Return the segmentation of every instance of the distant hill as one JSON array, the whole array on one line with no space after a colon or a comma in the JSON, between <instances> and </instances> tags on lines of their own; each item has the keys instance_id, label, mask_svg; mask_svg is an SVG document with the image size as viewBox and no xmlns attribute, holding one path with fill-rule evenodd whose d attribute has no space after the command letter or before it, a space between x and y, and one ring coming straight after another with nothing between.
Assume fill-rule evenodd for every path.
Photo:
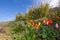
<instances>
[{"instance_id":1,"label":"distant hill","mask_svg":"<svg viewBox=\"0 0 60 40\"><path fill-rule=\"evenodd\" d=\"M53 14L56 12L57 12L60 17L60 7L55 7L50 9L50 13Z\"/></svg>"},{"instance_id":2,"label":"distant hill","mask_svg":"<svg viewBox=\"0 0 60 40\"><path fill-rule=\"evenodd\" d=\"M51 9L53 10L51 11L59 11L60 13L60 7L55 7Z\"/></svg>"}]
</instances>

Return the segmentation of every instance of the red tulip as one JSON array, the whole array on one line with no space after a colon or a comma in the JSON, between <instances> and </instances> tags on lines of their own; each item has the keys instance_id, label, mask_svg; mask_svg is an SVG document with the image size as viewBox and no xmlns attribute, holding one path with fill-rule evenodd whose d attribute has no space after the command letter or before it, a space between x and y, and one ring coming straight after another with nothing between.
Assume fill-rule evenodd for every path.
<instances>
[{"instance_id":1,"label":"red tulip","mask_svg":"<svg viewBox=\"0 0 60 40\"><path fill-rule=\"evenodd\" d=\"M49 20L46 20L46 24L49 25Z\"/></svg>"},{"instance_id":2,"label":"red tulip","mask_svg":"<svg viewBox=\"0 0 60 40\"><path fill-rule=\"evenodd\" d=\"M43 20L43 23L49 25L53 24L52 23L52 20Z\"/></svg>"},{"instance_id":3,"label":"red tulip","mask_svg":"<svg viewBox=\"0 0 60 40\"><path fill-rule=\"evenodd\" d=\"M49 24L51 25L53 23L52 20L49 20Z\"/></svg>"}]
</instances>

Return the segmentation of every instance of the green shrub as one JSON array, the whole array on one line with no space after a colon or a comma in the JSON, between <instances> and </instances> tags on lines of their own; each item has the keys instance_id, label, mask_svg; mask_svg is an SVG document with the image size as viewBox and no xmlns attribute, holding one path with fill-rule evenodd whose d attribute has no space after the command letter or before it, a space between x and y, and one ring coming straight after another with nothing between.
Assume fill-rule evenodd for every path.
<instances>
[{"instance_id":1,"label":"green shrub","mask_svg":"<svg viewBox=\"0 0 60 40\"><path fill-rule=\"evenodd\" d=\"M55 30L52 26L45 26L41 25L41 27L39 29L37 34L35 35L37 35L36 38L36 39L40 40L38 39L45 40L56 40L57 36L58 36L58 32L56 28Z\"/></svg>"},{"instance_id":2,"label":"green shrub","mask_svg":"<svg viewBox=\"0 0 60 40\"><path fill-rule=\"evenodd\" d=\"M13 32L16 33L22 32L25 28L21 25L23 24L16 25L18 24L14 24L12 27Z\"/></svg>"}]
</instances>

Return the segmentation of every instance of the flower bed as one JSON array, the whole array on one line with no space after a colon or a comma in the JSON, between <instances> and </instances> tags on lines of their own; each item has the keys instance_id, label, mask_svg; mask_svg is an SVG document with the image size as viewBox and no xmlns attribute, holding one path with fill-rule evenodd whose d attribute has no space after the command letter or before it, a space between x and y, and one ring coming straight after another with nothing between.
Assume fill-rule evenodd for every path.
<instances>
[{"instance_id":1,"label":"flower bed","mask_svg":"<svg viewBox=\"0 0 60 40\"><path fill-rule=\"evenodd\" d=\"M52 26L53 21L51 20L44 20L47 22L39 22L41 21L37 22L33 21L34 20L30 20L25 22L23 20L23 24L25 25L22 25L21 21L19 25L14 24L16 25L13 27L13 33L14 31L13 36L15 35L15 34L19 36L16 37L12 37L16 40L55 40L59 39L60 34L60 30L58 28L54 28L53 24ZM47 23L48 22L47 26L45 25L43 25ZM23 36L22 37L22 35L23 35Z\"/></svg>"}]
</instances>

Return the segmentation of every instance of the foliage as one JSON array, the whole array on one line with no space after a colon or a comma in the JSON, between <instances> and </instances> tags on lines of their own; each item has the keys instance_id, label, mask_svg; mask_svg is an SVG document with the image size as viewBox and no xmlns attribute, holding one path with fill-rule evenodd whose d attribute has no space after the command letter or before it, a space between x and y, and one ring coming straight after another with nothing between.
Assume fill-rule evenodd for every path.
<instances>
[{"instance_id":1,"label":"foliage","mask_svg":"<svg viewBox=\"0 0 60 40\"><path fill-rule=\"evenodd\" d=\"M24 31L26 29L21 25L23 24L15 24L13 25L12 26L12 30L15 32L13 33L18 33ZM16 22L15 21L15 23L16 23Z\"/></svg>"},{"instance_id":2,"label":"foliage","mask_svg":"<svg viewBox=\"0 0 60 40\"><path fill-rule=\"evenodd\" d=\"M20 40L20 36L16 34L14 34L14 40Z\"/></svg>"},{"instance_id":3,"label":"foliage","mask_svg":"<svg viewBox=\"0 0 60 40\"><path fill-rule=\"evenodd\" d=\"M25 13L25 18L30 19L38 19L42 17L49 17L50 15L49 11L50 9L48 4L43 4L45 5L42 5L36 8L34 7L30 9L29 9L27 13Z\"/></svg>"},{"instance_id":4,"label":"foliage","mask_svg":"<svg viewBox=\"0 0 60 40\"><path fill-rule=\"evenodd\" d=\"M48 4L44 4L46 5L42 5L39 7L41 14L40 12L40 17L49 17L49 9L50 11L49 6Z\"/></svg>"},{"instance_id":5,"label":"foliage","mask_svg":"<svg viewBox=\"0 0 60 40\"><path fill-rule=\"evenodd\" d=\"M36 29L34 29L34 28L30 23L30 26L22 26L22 28L20 24L20 26L17 26L15 25L16 28L13 27L13 31L16 33L14 33L15 37L14 35L15 40L57 40L55 39L59 36L59 32L57 28L56 30L53 26L49 25L51 26L44 26L43 23L41 23L40 28ZM21 29L25 27L25 31L21 30Z\"/></svg>"},{"instance_id":6,"label":"foliage","mask_svg":"<svg viewBox=\"0 0 60 40\"><path fill-rule=\"evenodd\" d=\"M57 29L55 29L51 26L44 26L42 25L40 29L39 29L37 34L35 35L37 35L36 40L38 39L39 40L39 39L44 40L56 40L57 36L58 38L58 33Z\"/></svg>"},{"instance_id":7,"label":"foliage","mask_svg":"<svg viewBox=\"0 0 60 40\"><path fill-rule=\"evenodd\" d=\"M19 26L15 24L15 26L14 24L12 29L14 33L13 34L14 37L13 38L16 40L34 40L35 39L35 35L34 31L35 31L33 27L30 25L30 27L26 26L22 26L22 25ZM25 28L25 29L24 30L24 28ZM15 35L16 36L14 36L14 35ZM23 35L23 36L22 37L22 35Z\"/></svg>"},{"instance_id":8,"label":"foliage","mask_svg":"<svg viewBox=\"0 0 60 40\"><path fill-rule=\"evenodd\" d=\"M24 40L34 40L35 39L35 33L33 32L35 31L31 25L30 27L27 27L24 37L25 38ZM33 31L34 30L34 31Z\"/></svg>"},{"instance_id":9,"label":"foliage","mask_svg":"<svg viewBox=\"0 0 60 40\"><path fill-rule=\"evenodd\" d=\"M20 13L16 15L16 17L15 21L19 21L24 20L24 17L26 17L22 14Z\"/></svg>"}]
</instances>

